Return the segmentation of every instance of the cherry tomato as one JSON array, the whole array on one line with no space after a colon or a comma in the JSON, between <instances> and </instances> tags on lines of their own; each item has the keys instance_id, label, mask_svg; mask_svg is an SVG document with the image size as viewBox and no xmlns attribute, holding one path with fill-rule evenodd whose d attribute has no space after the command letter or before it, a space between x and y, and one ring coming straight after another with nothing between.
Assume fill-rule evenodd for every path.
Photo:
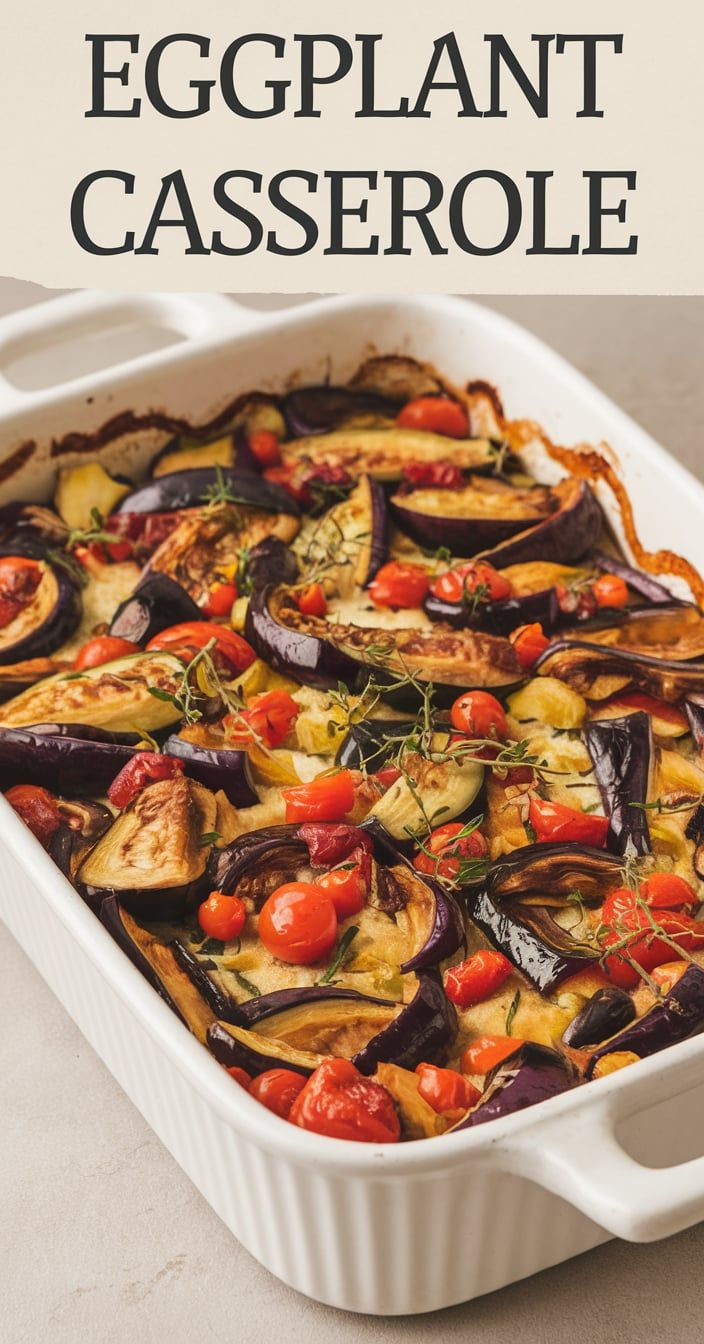
<instances>
[{"instance_id":1,"label":"cherry tomato","mask_svg":"<svg viewBox=\"0 0 704 1344\"><path fill-rule=\"evenodd\" d=\"M467 438L469 433L469 425L467 413L459 403L444 396L424 396L408 402L397 415L396 423L401 428L413 429L440 434L455 438Z\"/></svg>"},{"instance_id":2,"label":"cherry tomato","mask_svg":"<svg viewBox=\"0 0 704 1344\"><path fill-rule=\"evenodd\" d=\"M224 717L223 724L228 738L244 750L259 742L270 748L278 747L289 734L301 708L285 690L272 690L252 697L246 710Z\"/></svg>"},{"instance_id":3,"label":"cherry tomato","mask_svg":"<svg viewBox=\"0 0 704 1344\"><path fill-rule=\"evenodd\" d=\"M38 561L23 556L0 556L0 628L4 628L17 616L19 612L31 602L42 578L42 572Z\"/></svg>"},{"instance_id":4,"label":"cherry tomato","mask_svg":"<svg viewBox=\"0 0 704 1344\"><path fill-rule=\"evenodd\" d=\"M321 887L329 896L332 901L339 919L344 919L359 912L365 905L368 893L365 878L360 864L346 864L332 870L316 879L315 885Z\"/></svg>"},{"instance_id":5,"label":"cherry tomato","mask_svg":"<svg viewBox=\"0 0 704 1344\"><path fill-rule=\"evenodd\" d=\"M252 1080L251 1076L243 1069L237 1066L231 1066L226 1069L229 1075L241 1086L248 1091L250 1087Z\"/></svg>"},{"instance_id":6,"label":"cherry tomato","mask_svg":"<svg viewBox=\"0 0 704 1344\"><path fill-rule=\"evenodd\" d=\"M5 794L6 799L40 843L46 847L61 823L61 817L56 801L48 791L40 787L32 785L14 785Z\"/></svg>"},{"instance_id":7,"label":"cherry tomato","mask_svg":"<svg viewBox=\"0 0 704 1344\"><path fill-rule=\"evenodd\" d=\"M497 699L489 693L481 690L466 691L453 703L450 716L452 725L456 730L474 738L493 738L499 741L505 739L508 731L505 712Z\"/></svg>"},{"instance_id":8,"label":"cherry tomato","mask_svg":"<svg viewBox=\"0 0 704 1344\"><path fill-rule=\"evenodd\" d=\"M433 830L425 843L425 850L420 852L413 860L414 866L418 871L434 876L454 880L459 874L463 859L481 859L487 855L488 847L485 838L478 829L463 834L466 829L462 823L454 822L445 824Z\"/></svg>"},{"instance_id":9,"label":"cherry tomato","mask_svg":"<svg viewBox=\"0 0 704 1344\"><path fill-rule=\"evenodd\" d=\"M549 645L550 641L545 635L539 621L518 627L512 632L509 638L514 647L520 665L526 669L530 669Z\"/></svg>"},{"instance_id":10,"label":"cherry tomato","mask_svg":"<svg viewBox=\"0 0 704 1344\"><path fill-rule=\"evenodd\" d=\"M438 461L434 462L412 462L403 467L403 480L413 489L431 488L448 489L458 489L462 487L464 480L461 469L450 461Z\"/></svg>"},{"instance_id":11,"label":"cherry tomato","mask_svg":"<svg viewBox=\"0 0 704 1344\"><path fill-rule=\"evenodd\" d=\"M651 974L651 978L661 989L664 993L668 993L674 986L688 968L691 963L685 960L676 960L664 963L654 968Z\"/></svg>"},{"instance_id":12,"label":"cherry tomato","mask_svg":"<svg viewBox=\"0 0 704 1344\"><path fill-rule=\"evenodd\" d=\"M274 1113L284 1119L288 1119L293 1104L307 1082L305 1076L287 1068L272 1068L255 1077L250 1087L250 1095Z\"/></svg>"},{"instance_id":13,"label":"cherry tomato","mask_svg":"<svg viewBox=\"0 0 704 1344\"><path fill-rule=\"evenodd\" d=\"M369 595L374 605L383 608L402 609L420 607L429 589L429 581L427 573L422 566L409 562L391 561L380 568L368 589Z\"/></svg>"},{"instance_id":14,"label":"cherry tomato","mask_svg":"<svg viewBox=\"0 0 704 1344\"><path fill-rule=\"evenodd\" d=\"M127 540L122 541L105 543L105 550L110 559L115 563L121 563L131 558L134 549L132 543Z\"/></svg>"},{"instance_id":15,"label":"cherry tomato","mask_svg":"<svg viewBox=\"0 0 704 1344\"><path fill-rule=\"evenodd\" d=\"M310 1077L294 1102L288 1119L299 1127L331 1137L375 1143L399 1142L400 1124L393 1100L386 1088L361 1074L349 1060L331 1058L323 1061Z\"/></svg>"},{"instance_id":16,"label":"cherry tomato","mask_svg":"<svg viewBox=\"0 0 704 1344\"><path fill-rule=\"evenodd\" d=\"M146 646L147 651L174 651L204 648L211 640L215 640L215 648L234 673L239 674L252 664L256 656L253 649L241 636L221 625L205 621L189 621L170 627L153 637Z\"/></svg>"},{"instance_id":17,"label":"cherry tomato","mask_svg":"<svg viewBox=\"0 0 704 1344\"><path fill-rule=\"evenodd\" d=\"M321 960L333 949L337 936L337 916L331 896L315 884L304 882L290 882L276 889L268 898L261 909L258 926L259 937L269 952L280 960L290 964L309 965Z\"/></svg>"},{"instance_id":18,"label":"cherry tomato","mask_svg":"<svg viewBox=\"0 0 704 1344\"><path fill-rule=\"evenodd\" d=\"M471 600L474 594L478 601L491 602L504 600L512 595L512 585L505 577L486 562L476 561L458 566L438 576L430 585L430 591L433 595L446 602L457 603Z\"/></svg>"},{"instance_id":19,"label":"cherry tomato","mask_svg":"<svg viewBox=\"0 0 704 1344\"><path fill-rule=\"evenodd\" d=\"M286 823L306 821L340 821L353 808L355 797L354 777L349 770L341 770L332 775L320 776L309 783L281 790L286 806Z\"/></svg>"},{"instance_id":20,"label":"cherry tomato","mask_svg":"<svg viewBox=\"0 0 704 1344\"><path fill-rule=\"evenodd\" d=\"M684 879L673 873L660 872L653 874L641 883L638 894L641 900L654 910L692 908L699 904L699 898L690 884ZM608 894L603 905L601 917L603 923L611 926L638 908L638 898L634 892L628 888L617 888Z\"/></svg>"},{"instance_id":21,"label":"cherry tomato","mask_svg":"<svg viewBox=\"0 0 704 1344\"><path fill-rule=\"evenodd\" d=\"M456 1070L438 1067L427 1063L422 1063L417 1066L415 1071L419 1078L418 1093L435 1112L442 1113L459 1109L465 1110L474 1105L479 1100L481 1093L469 1080Z\"/></svg>"},{"instance_id":22,"label":"cherry tomato","mask_svg":"<svg viewBox=\"0 0 704 1344\"><path fill-rule=\"evenodd\" d=\"M379 787L385 793L397 779L401 777L401 770L393 766L387 766L375 772L371 778Z\"/></svg>"},{"instance_id":23,"label":"cherry tomato","mask_svg":"<svg viewBox=\"0 0 704 1344\"><path fill-rule=\"evenodd\" d=\"M183 773L184 767L183 762L176 758L161 754L138 751L125 765L112 782L107 791L108 799L119 809L125 809L142 790L152 783L173 778Z\"/></svg>"},{"instance_id":24,"label":"cherry tomato","mask_svg":"<svg viewBox=\"0 0 704 1344\"><path fill-rule=\"evenodd\" d=\"M628 588L622 577L609 574L603 574L591 584L591 590L599 607L612 608L621 608L627 605L629 598Z\"/></svg>"},{"instance_id":25,"label":"cherry tomato","mask_svg":"<svg viewBox=\"0 0 704 1344\"><path fill-rule=\"evenodd\" d=\"M296 595L296 602L299 609L303 614L319 617L325 616L327 609L327 603L323 589L320 583L315 582L310 584Z\"/></svg>"},{"instance_id":26,"label":"cherry tomato","mask_svg":"<svg viewBox=\"0 0 704 1344\"><path fill-rule=\"evenodd\" d=\"M223 617L228 616L239 592L233 582L215 582L210 589L207 600L202 609L208 617Z\"/></svg>"},{"instance_id":27,"label":"cherry tomato","mask_svg":"<svg viewBox=\"0 0 704 1344\"><path fill-rule=\"evenodd\" d=\"M608 977L622 987L629 988L638 983L639 975L633 963L650 973L657 966L672 961L677 946L686 951L704 950L704 923L695 920L685 913L666 909L653 911L652 916L640 906L625 909L614 921L615 926L603 937L604 948L615 947L615 951L604 959ZM659 937L653 925L668 937Z\"/></svg>"},{"instance_id":28,"label":"cherry tomato","mask_svg":"<svg viewBox=\"0 0 704 1344\"><path fill-rule=\"evenodd\" d=\"M261 467L270 468L280 465L281 459L280 442L276 435L270 430L254 430L248 437L248 446Z\"/></svg>"},{"instance_id":29,"label":"cherry tomato","mask_svg":"<svg viewBox=\"0 0 704 1344\"><path fill-rule=\"evenodd\" d=\"M263 473L264 478L286 489L299 504L306 508L311 502L310 489L302 477L300 463L294 461L267 468Z\"/></svg>"},{"instance_id":30,"label":"cherry tomato","mask_svg":"<svg viewBox=\"0 0 704 1344\"><path fill-rule=\"evenodd\" d=\"M74 669L79 670L84 670L102 665L125 656L139 652L139 645L129 640L107 635L94 637L81 647L74 662Z\"/></svg>"},{"instance_id":31,"label":"cherry tomato","mask_svg":"<svg viewBox=\"0 0 704 1344\"><path fill-rule=\"evenodd\" d=\"M485 1075L500 1063L518 1050L524 1041L514 1037L486 1035L472 1042L464 1051L461 1060L461 1067L464 1072L480 1075Z\"/></svg>"},{"instance_id":32,"label":"cherry tomato","mask_svg":"<svg viewBox=\"0 0 704 1344\"><path fill-rule=\"evenodd\" d=\"M624 944L624 933L611 929L603 939L603 948L616 947L614 952L604 956L604 967L609 980L620 987L626 989L634 988L640 983L641 977L637 968L650 972L656 967L672 959L674 952L667 944L652 935L638 936L635 932L633 938Z\"/></svg>"},{"instance_id":33,"label":"cherry tomato","mask_svg":"<svg viewBox=\"0 0 704 1344\"><path fill-rule=\"evenodd\" d=\"M529 818L539 842L575 841L584 845L599 848L605 846L609 827L609 818L583 812L565 805L532 796L530 802Z\"/></svg>"},{"instance_id":34,"label":"cherry tomato","mask_svg":"<svg viewBox=\"0 0 704 1344\"><path fill-rule=\"evenodd\" d=\"M228 895L214 889L198 909L198 921L201 928L208 937L227 942L239 936L246 920L246 908L242 900L235 895Z\"/></svg>"},{"instance_id":35,"label":"cherry tomato","mask_svg":"<svg viewBox=\"0 0 704 1344\"><path fill-rule=\"evenodd\" d=\"M479 951L462 963L451 968L447 973L445 980L445 992L449 1000L462 1008L480 1002L490 996L512 973L514 969L511 963L501 952L487 949Z\"/></svg>"}]
</instances>

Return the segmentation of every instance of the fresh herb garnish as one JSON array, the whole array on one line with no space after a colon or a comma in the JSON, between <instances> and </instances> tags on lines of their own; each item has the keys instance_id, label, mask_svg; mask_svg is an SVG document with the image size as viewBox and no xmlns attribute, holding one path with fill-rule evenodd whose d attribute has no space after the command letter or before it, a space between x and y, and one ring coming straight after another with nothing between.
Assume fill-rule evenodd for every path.
<instances>
[{"instance_id":1,"label":"fresh herb garnish","mask_svg":"<svg viewBox=\"0 0 704 1344\"><path fill-rule=\"evenodd\" d=\"M346 930L339 942L333 959L324 974L317 982L320 985L331 983L336 972L341 966L351 944L359 932L359 927L353 925Z\"/></svg>"},{"instance_id":2,"label":"fresh herb garnish","mask_svg":"<svg viewBox=\"0 0 704 1344\"><path fill-rule=\"evenodd\" d=\"M514 1019L520 1003L521 995L519 988L514 995L507 1014L505 1028L506 1035L511 1036Z\"/></svg>"},{"instance_id":3,"label":"fresh herb garnish","mask_svg":"<svg viewBox=\"0 0 704 1344\"><path fill-rule=\"evenodd\" d=\"M225 949L225 942L212 937L208 937L200 943L199 950L201 953L218 956L223 956Z\"/></svg>"},{"instance_id":4,"label":"fresh herb garnish","mask_svg":"<svg viewBox=\"0 0 704 1344\"><path fill-rule=\"evenodd\" d=\"M215 843L222 838L221 833L215 830L215 831L204 833L200 838L199 843L199 847L206 847Z\"/></svg>"},{"instance_id":5,"label":"fresh herb garnish","mask_svg":"<svg viewBox=\"0 0 704 1344\"><path fill-rule=\"evenodd\" d=\"M261 990L238 970L232 968L231 973L240 987L252 997L256 998L261 996Z\"/></svg>"}]
</instances>

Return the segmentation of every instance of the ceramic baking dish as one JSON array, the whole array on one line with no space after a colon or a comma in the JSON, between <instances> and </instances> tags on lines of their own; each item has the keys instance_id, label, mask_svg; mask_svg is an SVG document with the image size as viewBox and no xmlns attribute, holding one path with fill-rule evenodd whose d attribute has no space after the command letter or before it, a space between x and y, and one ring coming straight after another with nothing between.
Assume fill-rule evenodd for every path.
<instances>
[{"instance_id":1,"label":"ceramic baking dish","mask_svg":"<svg viewBox=\"0 0 704 1344\"><path fill-rule=\"evenodd\" d=\"M377 1314L421 1312L472 1298L584 1251L613 1235L637 1241L668 1236L704 1217L704 1159L697 1145L704 1088L704 1037L686 1042L642 1063L510 1117L442 1139L376 1147L319 1137L283 1123L237 1088L135 970L9 807L0 799L0 914L78 1026L199 1190L246 1248L282 1280L316 1299L339 1307ZM192 423L208 421L240 391L280 386L285 379L347 378L373 345L382 353L405 352L433 362L451 379L483 378L499 386L509 415L529 415L561 443L607 440L618 456L644 544L671 546L704 570L704 488L590 384L535 338L480 306L447 298L323 300L278 314L257 314L216 296L152 295L143 298L86 295L51 301L0 323L0 500L43 495L58 460L71 462L69 434L91 434L111 420L101 456L129 467L147 459L166 437L156 410ZM88 1197L101 1200L99 1182Z\"/></svg>"}]
</instances>

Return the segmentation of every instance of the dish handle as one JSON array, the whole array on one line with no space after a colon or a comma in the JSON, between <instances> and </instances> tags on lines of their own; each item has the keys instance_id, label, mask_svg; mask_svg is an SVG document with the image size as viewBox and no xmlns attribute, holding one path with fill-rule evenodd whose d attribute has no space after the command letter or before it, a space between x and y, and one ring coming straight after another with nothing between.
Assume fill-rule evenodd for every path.
<instances>
[{"instance_id":1,"label":"dish handle","mask_svg":"<svg viewBox=\"0 0 704 1344\"><path fill-rule=\"evenodd\" d=\"M581 1105L564 1113L558 1100L550 1117L533 1115L511 1135L500 1138L493 1149L493 1160L503 1170L532 1180L559 1196L616 1237L633 1242L648 1242L674 1235L704 1219L704 1155L680 1162L672 1150L681 1128L665 1124L658 1132L658 1166L646 1165L627 1152L620 1136L627 1126L635 1137L637 1133L637 1116L660 1103L677 1099L680 1116L686 1116L686 1107L701 1109L701 1087L704 1082L701 1054L694 1041L672 1050L683 1054L660 1064L658 1056L633 1067L634 1076L627 1087L617 1086L618 1073L589 1085L580 1096Z\"/></svg>"}]
</instances>

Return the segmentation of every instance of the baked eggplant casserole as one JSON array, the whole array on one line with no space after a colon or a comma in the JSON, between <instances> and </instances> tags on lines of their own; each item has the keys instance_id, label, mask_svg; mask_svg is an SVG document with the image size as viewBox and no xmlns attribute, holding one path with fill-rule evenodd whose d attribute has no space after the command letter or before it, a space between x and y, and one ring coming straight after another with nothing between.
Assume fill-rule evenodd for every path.
<instances>
[{"instance_id":1,"label":"baked eggplant casserole","mask_svg":"<svg viewBox=\"0 0 704 1344\"><path fill-rule=\"evenodd\" d=\"M6 798L138 969L235 1081L283 1120L323 1134L376 1144L439 1136L487 1122L624 1067L704 1029L704 622L696 583L687 601L660 583L668 556L638 554L639 568L619 552L579 453L565 449L557 484L536 482L495 394L480 383L462 392L410 359L393 356L369 359L349 383L240 397L218 438L202 428L167 442L138 483L113 475L85 451L58 470L51 504L16 502L0 510L0 769ZM687 563L671 555L670 574L687 577Z\"/></svg>"}]
</instances>

